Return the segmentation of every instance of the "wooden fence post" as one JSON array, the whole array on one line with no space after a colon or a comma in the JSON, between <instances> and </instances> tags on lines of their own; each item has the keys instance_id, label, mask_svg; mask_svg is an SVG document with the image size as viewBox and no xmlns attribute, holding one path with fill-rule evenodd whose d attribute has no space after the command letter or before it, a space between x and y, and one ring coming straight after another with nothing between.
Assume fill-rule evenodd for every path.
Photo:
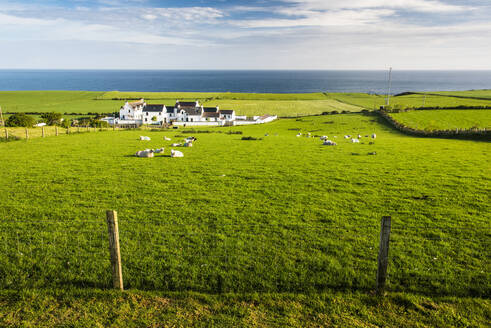
<instances>
[{"instance_id":1,"label":"wooden fence post","mask_svg":"<svg viewBox=\"0 0 491 328\"><path fill-rule=\"evenodd\" d=\"M380 242L378 258L377 283L377 294L381 296L384 292L386 284L388 263L389 241L390 237L391 225L391 216L384 216L381 221Z\"/></svg>"},{"instance_id":2,"label":"wooden fence post","mask_svg":"<svg viewBox=\"0 0 491 328\"><path fill-rule=\"evenodd\" d=\"M109 246L111 262L112 268L113 284L113 288L123 290L123 283L122 270L120 250L119 237L119 232L117 216L117 212L112 210L106 211L106 216L108 228L109 240Z\"/></svg>"},{"instance_id":3,"label":"wooden fence post","mask_svg":"<svg viewBox=\"0 0 491 328\"><path fill-rule=\"evenodd\" d=\"M58 136L58 126L55 126L55 135Z\"/></svg>"},{"instance_id":4,"label":"wooden fence post","mask_svg":"<svg viewBox=\"0 0 491 328\"><path fill-rule=\"evenodd\" d=\"M28 128L26 126L25 130L26 142L29 138Z\"/></svg>"},{"instance_id":5,"label":"wooden fence post","mask_svg":"<svg viewBox=\"0 0 491 328\"><path fill-rule=\"evenodd\" d=\"M70 133L69 128L70 127L67 127L66 132L66 134L69 134Z\"/></svg>"},{"instance_id":6,"label":"wooden fence post","mask_svg":"<svg viewBox=\"0 0 491 328\"><path fill-rule=\"evenodd\" d=\"M5 126L5 133L6 141L8 141L9 135L8 130Z\"/></svg>"},{"instance_id":7,"label":"wooden fence post","mask_svg":"<svg viewBox=\"0 0 491 328\"><path fill-rule=\"evenodd\" d=\"M44 138L45 137L45 133L44 126L42 128L42 137Z\"/></svg>"}]
</instances>

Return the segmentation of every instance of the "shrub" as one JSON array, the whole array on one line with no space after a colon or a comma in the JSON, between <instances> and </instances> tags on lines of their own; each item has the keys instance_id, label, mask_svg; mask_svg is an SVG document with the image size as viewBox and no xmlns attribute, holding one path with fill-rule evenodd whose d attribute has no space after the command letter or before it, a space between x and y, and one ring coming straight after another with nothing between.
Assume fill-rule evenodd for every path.
<instances>
[{"instance_id":1,"label":"shrub","mask_svg":"<svg viewBox=\"0 0 491 328\"><path fill-rule=\"evenodd\" d=\"M242 137L241 140L261 140L261 138L257 138L250 136L246 136L248 137Z\"/></svg>"},{"instance_id":2,"label":"shrub","mask_svg":"<svg viewBox=\"0 0 491 328\"><path fill-rule=\"evenodd\" d=\"M331 115L338 114L339 114L339 112L335 110L334 110L330 112Z\"/></svg>"},{"instance_id":3,"label":"shrub","mask_svg":"<svg viewBox=\"0 0 491 328\"><path fill-rule=\"evenodd\" d=\"M47 112L49 113L45 113L41 114L41 117L44 122L48 125L56 125L61 123L62 115L61 113L51 112Z\"/></svg>"},{"instance_id":4,"label":"shrub","mask_svg":"<svg viewBox=\"0 0 491 328\"><path fill-rule=\"evenodd\" d=\"M16 113L12 115L5 121L5 125L9 127L32 127L35 123L35 121L33 117L29 116L24 113Z\"/></svg>"}]
</instances>

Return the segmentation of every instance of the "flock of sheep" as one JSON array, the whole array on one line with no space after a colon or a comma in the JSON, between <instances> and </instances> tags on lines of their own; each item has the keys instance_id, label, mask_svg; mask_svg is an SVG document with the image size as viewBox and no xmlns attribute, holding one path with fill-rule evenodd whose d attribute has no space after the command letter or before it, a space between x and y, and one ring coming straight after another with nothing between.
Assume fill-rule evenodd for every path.
<instances>
[{"instance_id":1,"label":"flock of sheep","mask_svg":"<svg viewBox=\"0 0 491 328\"><path fill-rule=\"evenodd\" d=\"M320 136L320 140L323 141L323 145L331 146L335 146L338 144L337 143L333 141L328 139L328 136ZM362 136L358 133L357 138L353 137L350 136L352 135L345 135L344 138L346 139L350 139L352 143L359 143ZM372 139L376 139L376 135L374 132L371 136ZM310 132L306 134L306 137L310 138L311 137L311 133ZM297 137L301 137L302 133L299 132L296 136ZM365 135L366 138L370 137L368 136L370 135ZM335 139L338 136L334 136Z\"/></svg>"},{"instance_id":2,"label":"flock of sheep","mask_svg":"<svg viewBox=\"0 0 491 328\"><path fill-rule=\"evenodd\" d=\"M154 154L164 153L164 148L160 148L158 149L146 149L135 153L135 157L150 158L154 157ZM198 139L194 137L187 137L183 143L175 143L171 144L171 147L193 147L193 142ZM170 156L174 158L175 157L184 157L184 154L180 151L175 150L171 148L171 152ZM149 141L152 139L147 136L140 136L140 141ZM170 141L170 138L164 136L164 141Z\"/></svg>"}]
</instances>

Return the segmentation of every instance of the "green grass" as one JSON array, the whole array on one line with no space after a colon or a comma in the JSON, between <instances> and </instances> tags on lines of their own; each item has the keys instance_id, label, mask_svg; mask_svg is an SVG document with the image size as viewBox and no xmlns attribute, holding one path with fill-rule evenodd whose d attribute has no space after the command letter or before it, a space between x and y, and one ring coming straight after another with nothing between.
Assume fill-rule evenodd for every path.
<instances>
[{"instance_id":1,"label":"green grass","mask_svg":"<svg viewBox=\"0 0 491 328\"><path fill-rule=\"evenodd\" d=\"M313 115L320 114L324 112L330 112L335 110L339 112L346 111L353 112L358 112L362 110L362 108L344 103L334 100L329 99L327 100L283 100L279 101L269 100L212 100L205 103L206 106L218 106L223 109L232 108L240 115L254 116L260 113L275 115L282 117L294 117L298 115Z\"/></svg>"},{"instance_id":2,"label":"green grass","mask_svg":"<svg viewBox=\"0 0 491 328\"><path fill-rule=\"evenodd\" d=\"M215 133L194 133L198 138L193 148L183 148L186 157L177 159L161 156L145 160L131 156L139 149L166 147L165 155L170 152L169 144L181 140L187 129L160 131L113 131L67 135L0 144L0 289L23 290L24 298L0 292L0 324L17 324L24 318L34 325L54 322L81 325L86 322L118 325L119 320L130 320L135 313L146 314L148 323L163 320L189 322L202 318L207 322L249 325L247 319L258 325L334 325L357 326L386 324L400 326L408 312L415 327L420 320L429 325L483 325L489 318L490 275L487 269L489 256L489 147L487 143L477 141L415 138L398 133L371 115L349 114L282 120L261 126L204 129ZM111 286L104 214L107 209L118 210L125 284L131 291L119 297L103 289ZM380 218L385 214L393 217L389 270L390 297L379 307L375 297L366 295L374 288ZM318 138L294 137L299 132L326 135L339 143L336 147L322 146ZM359 144L352 144L341 136L377 133L374 145L364 136ZM155 312L166 303L157 296L168 292L169 312ZM150 135L152 142L138 141L139 135ZM242 141L241 136L252 136L263 140ZM86 292L65 291L85 286ZM242 135L227 134L226 131L243 131ZM243 298L251 292L258 300ZM25 304L36 304L29 311ZM165 142L164 135L173 139Z\"/></svg>"},{"instance_id":3,"label":"green grass","mask_svg":"<svg viewBox=\"0 0 491 328\"><path fill-rule=\"evenodd\" d=\"M458 98L454 97L433 95L415 94L399 96L390 96L390 105L395 106L399 106L403 108L410 107L445 107L468 106L491 106L491 100L486 100L467 98ZM359 93L328 93L329 97L338 101L370 109L377 109L384 104L385 106L386 96L382 95L371 95Z\"/></svg>"},{"instance_id":4,"label":"green grass","mask_svg":"<svg viewBox=\"0 0 491 328\"><path fill-rule=\"evenodd\" d=\"M429 297L396 293L380 298L364 293L344 293L333 291L328 293L310 294L255 294L237 295L233 294L215 295L192 293L164 293L133 291L122 293L89 289L82 289L45 291L41 290L15 291L0 291L0 326L13 326L51 327L56 326L85 327L212 327L402 327L485 327L489 322L491 304L489 300L466 298L444 297Z\"/></svg>"},{"instance_id":5,"label":"green grass","mask_svg":"<svg viewBox=\"0 0 491 328\"><path fill-rule=\"evenodd\" d=\"M218 105L223 109L235 109L238 115L258 115L267 114L283 116L289 116L319 114L326 111L343 111L358 112L365 108L370 109L378 108L385 103L385 97L381 95L371 95L360 93L318 93L296 94L265 94L243 93L203 93L181 92L121 92L117 91L105 92L70 91L0 91L0 104L4 112L47 112L52 111L64 113L107 113L118 112L120 107L124 104L124 99L146 98L149 103L161 103L172 106L177 99L184 101L198 100L208 106L214 106ZM491 106L491 100L485 100L444 96L427 95L424 102L424 95L418 94L403 96L391 97L391 104L403 107L419 107L423 104L427 107L437 106L442 107L463 106Z\"/></svg>"},{"instance_id":6,"label":"green grass","mask_svg":"<svg viewBox=\"0 0 491 328\"><path fill-rule=\"evenodd\" d=\"M391 116L398 121L410 127L425 130L446 130L448 129L491 128L491 110L420 110L416 111L413 111L397 113L391 113Z\"/></svg>"},{"instance_id":7,"label":"green grass","mask_svg":"<svg viewBox=\"0 0 491 328\"><path fill-rule=\"evenodd\" d=\"M491 90L471 90L467 91L448 91L432 92L430 93L448 96L455 96L459 97L476 98L491 99Z\"/></svg>"}]
</instances>

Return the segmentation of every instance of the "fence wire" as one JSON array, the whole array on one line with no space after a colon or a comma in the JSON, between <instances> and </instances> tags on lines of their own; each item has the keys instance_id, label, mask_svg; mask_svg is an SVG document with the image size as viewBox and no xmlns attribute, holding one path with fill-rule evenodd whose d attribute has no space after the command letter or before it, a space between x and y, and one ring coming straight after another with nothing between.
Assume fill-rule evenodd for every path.
<instances>
[{"instance_id":1,"label":"fence wire","mask_svg":"<svg viewBox=\"0 0 491 328\"><path fill-rule=\"evenodd\" d=\"M380 226L376 224L370 225L272 224L236 224L232 223L191 225L181 224L154 224L150 222L128 223L122 220L119 226L124 286L128 288L177 291L186 290L209 292L308 292L326 289L348 289L369 290L375 287ZM26 288L69 285L109 288L112 282L108 246L107 227L104 220L62 221L44 219L34 221L0 222L0 288ZM388 278L388 288L392 290L462 295L490 296L491 280L489 270L491 230L459 229L422 226L413 227L393 225L390 242Z\"/></svg>"}]
</instances>

